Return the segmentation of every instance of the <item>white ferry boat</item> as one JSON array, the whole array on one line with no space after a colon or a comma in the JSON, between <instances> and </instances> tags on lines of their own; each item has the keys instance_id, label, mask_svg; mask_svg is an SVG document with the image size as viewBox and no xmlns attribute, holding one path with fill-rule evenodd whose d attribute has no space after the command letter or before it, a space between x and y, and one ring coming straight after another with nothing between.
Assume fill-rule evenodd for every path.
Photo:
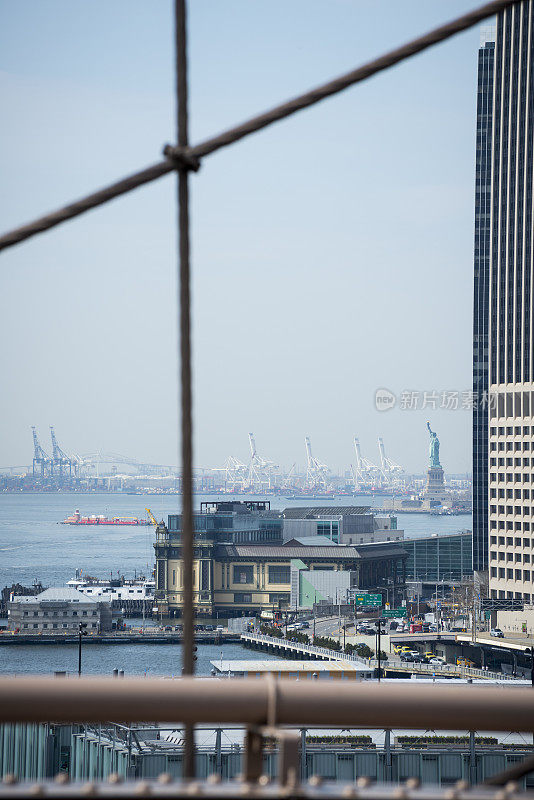
<instances>
[{"instance_id":1,"label":"white ferry boat","mask_svg":"<svg viewBox=\"0 0 534 800\"><path fill-rule=\"evenodd\" d=\"M140 611L151 611L154 603L155 589L155 583L153 579L148 579L143 576L131 579L127 579L122 576L117 578L101 579L89 576L83 577L78 569L75 578L67 581L67 585L94 599L100 599L110 601L113 607L125 613Z\"/></svg>"}]
</instances>

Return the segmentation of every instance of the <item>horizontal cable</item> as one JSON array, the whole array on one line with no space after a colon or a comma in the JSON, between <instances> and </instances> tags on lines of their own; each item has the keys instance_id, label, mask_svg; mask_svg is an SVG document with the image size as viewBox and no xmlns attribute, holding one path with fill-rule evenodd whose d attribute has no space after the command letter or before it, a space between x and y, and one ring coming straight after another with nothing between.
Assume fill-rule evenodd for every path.
<instances>
[{"instance_id":1,"label":"horizontal cable","mask_svg":"<svg viewBox=\"0 0 534 800\"><path fill-rule=\"evenodd\" d=\"M125 679L101 678L0 678L0 722L133 722L214 723L259 724L308 726L403 728L442 730L493 730L521 732L531 731L534 717L534 693L530 687L513 687L504 691L500 686L421 684L411 681L388 684L355 680L333 681L305 681L274 680L271 676L261 679L180 678L172 680L137 678ZM275 686L276 705L271 703Z\"/></svg>"},{"instance_id":2,"label":"horizontal cable","mask_svg":"<svg viewBox=\"0 0 534 800\"><path fill-rule=\"evenodd\" d=\"M180 167L196 170L199 165L197 159L212 153L270 125L372 76L438 43L443 41L514 4L518 0L494 0L354 70L245 122L197 145L186 149L167 145L164 152L168 160L147 168L59 210L3 235L0 239L0 250L5 249L109 201L118 196L156 179Z\"/></svg>"}]
</instances>

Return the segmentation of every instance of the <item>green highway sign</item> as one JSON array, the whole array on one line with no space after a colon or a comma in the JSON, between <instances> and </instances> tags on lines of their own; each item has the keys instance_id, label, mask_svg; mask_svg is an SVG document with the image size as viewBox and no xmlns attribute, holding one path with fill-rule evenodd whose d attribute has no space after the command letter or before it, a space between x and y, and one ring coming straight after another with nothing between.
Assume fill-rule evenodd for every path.
<instances>
[{"instance_id":1,"label":"green highway sign","mask_svg":"<svg viewBox=\"0 0 534 800\"><path fill-rule=\"evenodd\" d=\"M354 596L355 604L356 606L371 607L382 607L382 594L369 594L365 593L363 594L357 594Z\"/></svg>"},{"instance_id":2,"label":"green highway sign","mask_svg":"<svg viewBox=\"0 0 534 800\"><path fill-rule=\"evenodd\" d=\"M406 607L401 607L396 609L387 609L382 612L382 616L387 618L391 618L406 617L407 613Z\"/></svg>"}]
</instances>

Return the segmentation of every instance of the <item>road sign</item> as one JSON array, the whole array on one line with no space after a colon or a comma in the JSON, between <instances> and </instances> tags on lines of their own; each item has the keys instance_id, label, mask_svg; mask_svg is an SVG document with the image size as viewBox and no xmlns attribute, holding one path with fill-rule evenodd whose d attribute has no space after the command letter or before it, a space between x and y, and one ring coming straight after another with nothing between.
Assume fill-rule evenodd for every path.
<instances>
[{"instance_id":1,"label":"road sign","mask_svg":"<svg viewBox=\"0 0 534 800\"><path fill-rule=\"evenodd\" d=\"M363 593L354 595L355 605L361 607L382 607L382 594L372 594Z\"/></svg>"},{"instance_id":2,"label":"road sign","mask_svg":"<svg viewBox=\"0 0 534 800\"><path fill-rule=\"evenodd\" d=\"M383 611L382 616L388 618L397 618L406 617L407 611L405 607L394 609L388 609Z\"/></svg>"}]
</instances>

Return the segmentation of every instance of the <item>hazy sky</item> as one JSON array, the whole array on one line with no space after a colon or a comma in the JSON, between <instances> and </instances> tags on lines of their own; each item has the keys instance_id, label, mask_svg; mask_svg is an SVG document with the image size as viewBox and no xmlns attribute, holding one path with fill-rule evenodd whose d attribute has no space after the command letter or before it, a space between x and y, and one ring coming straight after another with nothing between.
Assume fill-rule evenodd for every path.
<instances>
[{"instance_id":1,"label":"hazy sky","mask_svg":"<svg viewBox=\"0 0 534 800\"><path fill-rule=\"evenodd\" d=\"M415 472L427 462L427 418L440 435L442 464L447 471L471 470L470 410L374 410L374 389L465 392L471 388L471 346L476 70L480 30L474 29L365 83L206 159L191 181L194 288L195 463L220 467L229 454L247 460L249 431L254 431L260 453L285 466L304 463L304 435L310 435L315 455L337 470L353 461L352 437L359 436L364 454L375 461L377 436L382 435L389 455ZM177 400L175 178L171 176L0 255L1 465L28 464L32 457L31 424L37 425L46 448L51 423L64 449L84 454L100 449L159 463L177 463ZM129 0L0 0L0 99L1 229L5 230L158 160L163 144L174 140L172 3ZM469 0L189 0L191 137L193 143L347 70L478 4Z\"/></svg>"}]
</instances>

